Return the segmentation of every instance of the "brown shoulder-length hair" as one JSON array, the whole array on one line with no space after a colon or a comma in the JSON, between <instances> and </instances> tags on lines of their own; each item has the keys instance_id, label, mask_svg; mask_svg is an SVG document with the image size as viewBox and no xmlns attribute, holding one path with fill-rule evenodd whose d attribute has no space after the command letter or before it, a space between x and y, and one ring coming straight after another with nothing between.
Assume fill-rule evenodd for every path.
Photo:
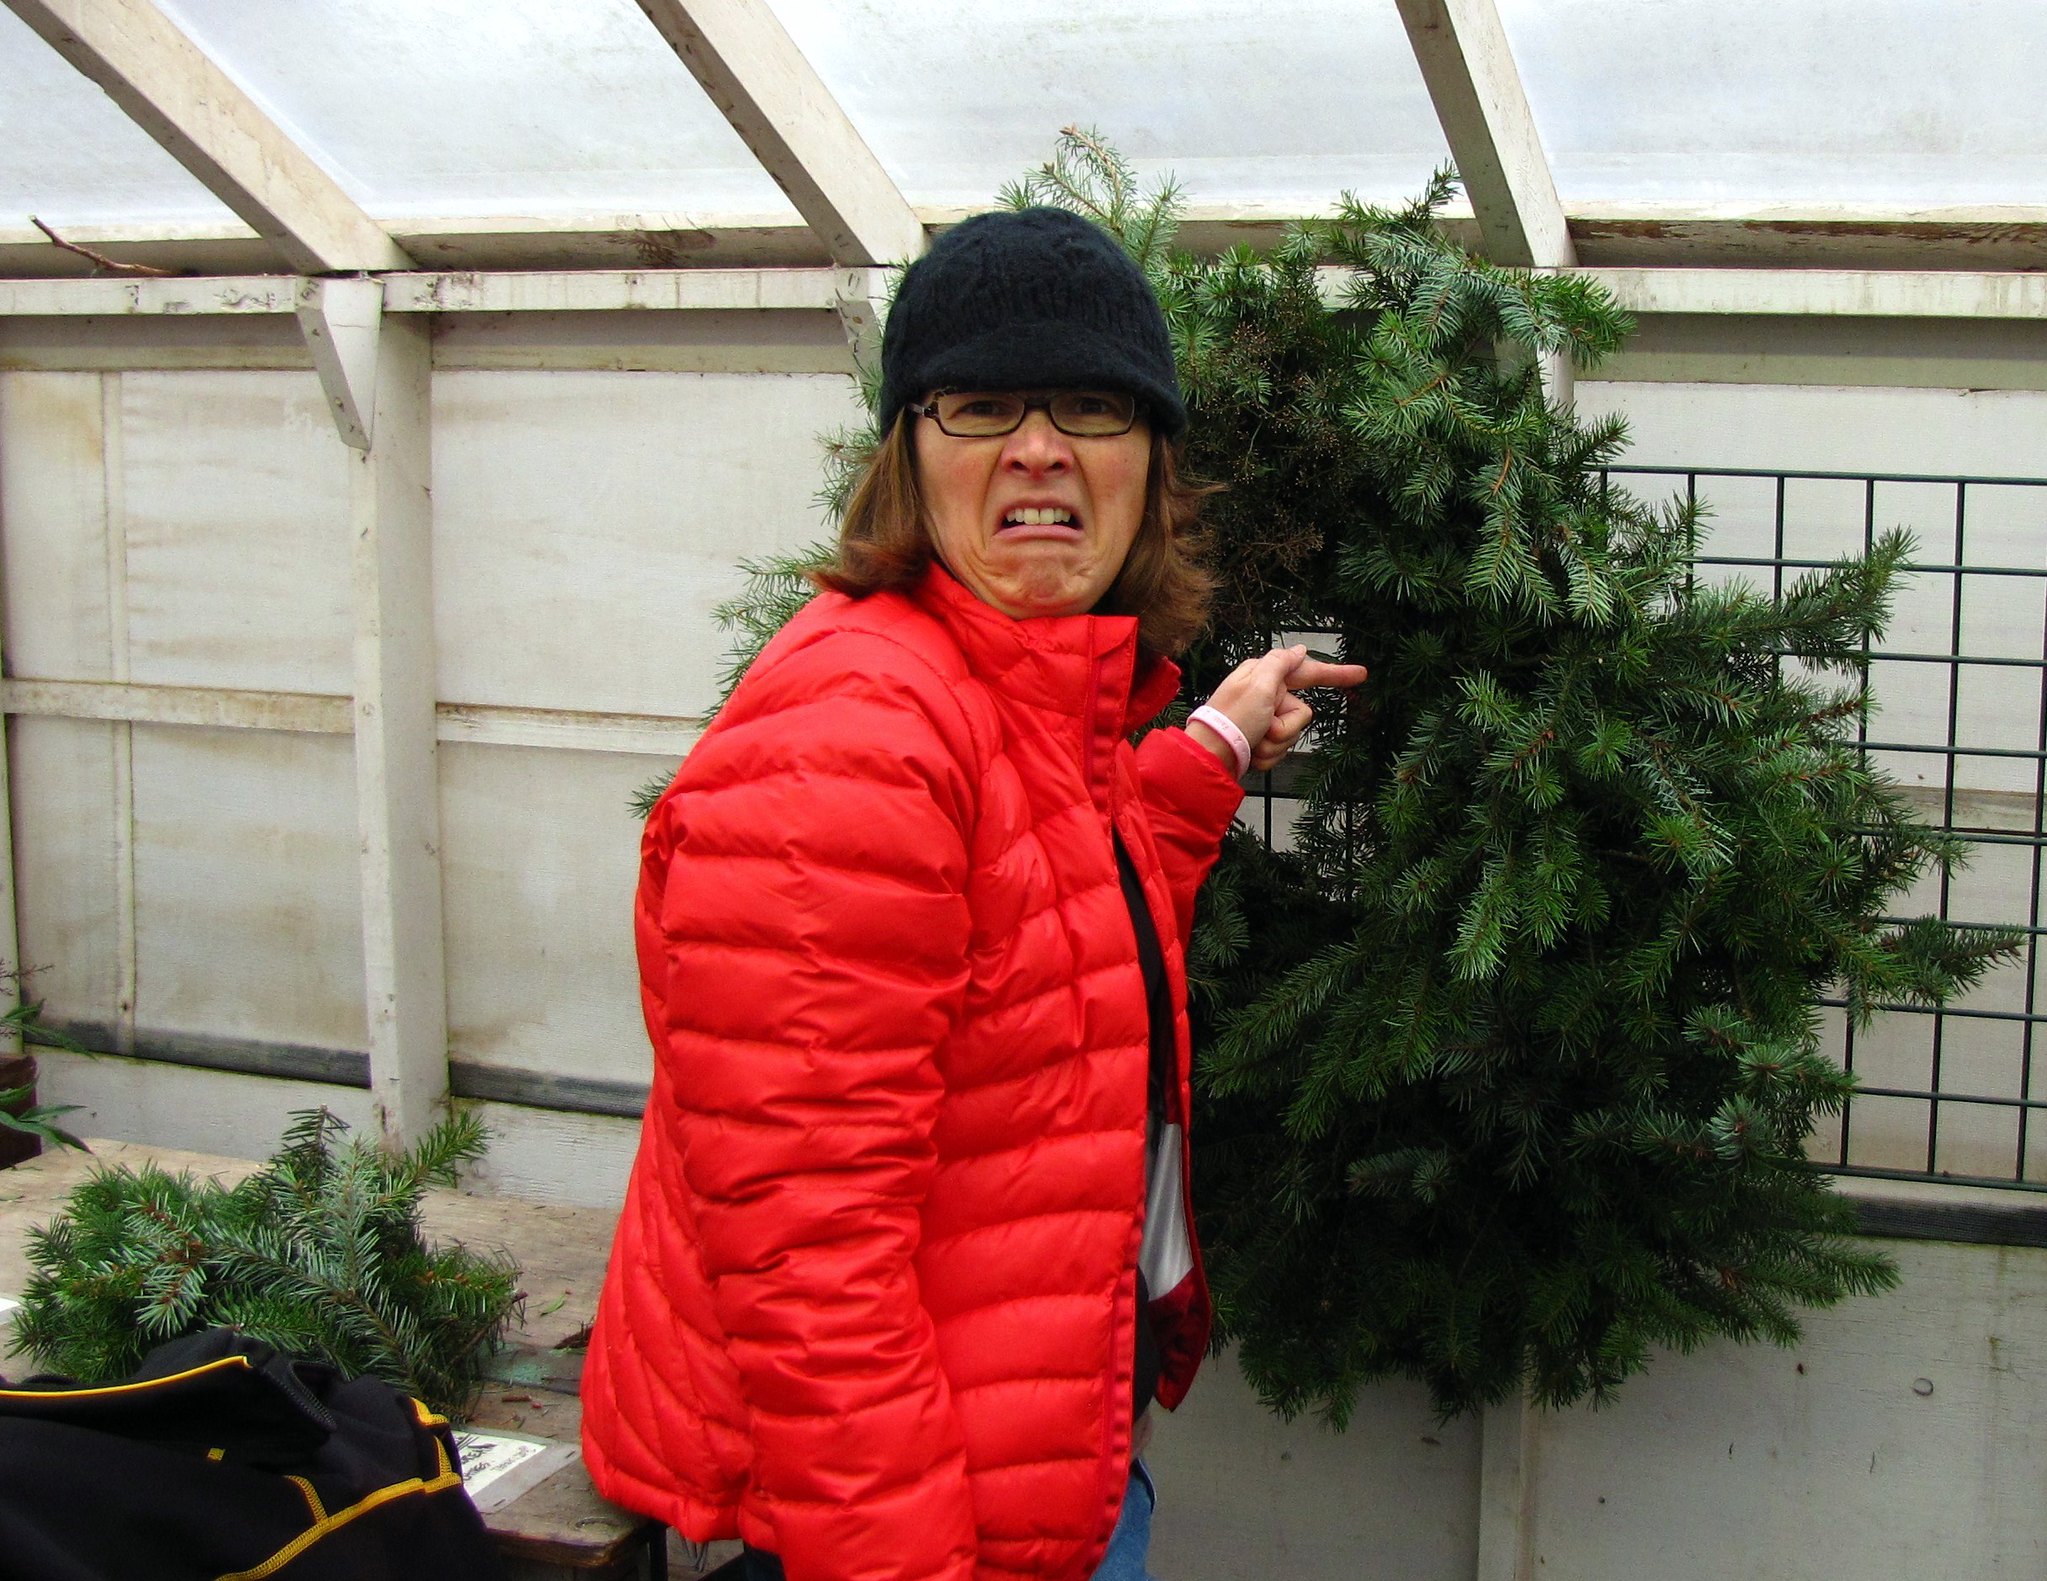
<instances>
[{"instance_id":1,"label":"brown shoulder-length hair","mask_svg":"<svg viewBox=\"0 0 2047 1581\"><path fill-rule=\"evenodd\" d=\"M1207 545L1196 528L1201 501L1220 487L1182 477L1173 443L1153 432L1144 516L1123 567L1095 612L1136 616L1140 648L1158 655L1175 656L1184 651L1205 626L1215 583L1201 562ZM843 516L835 558L811 572L818 585L854 597L915 585L936 555L917 481L910 415L903 412L878 445L854 485Z\"/></svg>"}]
</instances>

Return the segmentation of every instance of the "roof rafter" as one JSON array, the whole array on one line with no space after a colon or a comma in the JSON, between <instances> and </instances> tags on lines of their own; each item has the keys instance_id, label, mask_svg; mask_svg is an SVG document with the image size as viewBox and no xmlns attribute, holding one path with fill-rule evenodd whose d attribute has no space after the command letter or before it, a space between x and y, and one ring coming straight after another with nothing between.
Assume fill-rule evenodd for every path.
<instances>
[{"instance_id":1,"label":"roof rafter","mask_svg":"<svg viewBox=\"0 0 2047 1581\"><path fill-rule=\"evenodd\" d=\"M3 0L39 35L112 98L120 108L301 273L409 269L413 260L340 188L339 184L149 0Z\"/></svg>"},{"instance_id":2,"label":"roof rafter","mask_svg":"<svg viewBox=\"0 0 2047 1581\"><path fill-rule=\"evenodd\" d=\"M1568 268L1578 261L1566 218L1494 0L1396 0L1409 38L1478 223L1487 255L1509 267Z\"/></svg>"},{"instance_id":3,"label":"roof rafter","mask_svg":"<svg viewBox=\"0 0 2047 1581\"><path fill-rule=\"evenodd\" d=\"M1751 206L1717 204L1575 204L1568 216L1580 266L1600 268L1732 267L1981 272L2047 269L2047 205L2006 205L1918 209L1850 204ZM432 268L449 272L557 271L745 267L826 268L830 261L815 233L795 214L642 212L535 216L387 217L379 220L403 249ZM276 268L270 248L237 220L81 223L64 227L66 236L122 261L170 268L189 276L259 275ZM1326 210L1246 202L1191 205L1175 242L1202 256L1236 245L1276 246L1289 219L1326 217ZM82 266L31 226L0 215L0 277L74 277ZM1481 238L1468 205L1461 198L1445 208L1439 223L1459 244L1477 248ZM965 206L923 205L915 210L926 231L936 234L973 211Z\"/></svg>"},{"instance_id":4,"label":"roof rafter","mask_svg":"<svg viewBox=\"0 0 2047 1581\"><path fill-rule=\"evenodd\" d=\"M639 6L825 246L834 263L848 267L869 267L907 261L923 253L926 236L921 222L797 46L762 0L638 0Z\"/></svg>"}]
</instances>

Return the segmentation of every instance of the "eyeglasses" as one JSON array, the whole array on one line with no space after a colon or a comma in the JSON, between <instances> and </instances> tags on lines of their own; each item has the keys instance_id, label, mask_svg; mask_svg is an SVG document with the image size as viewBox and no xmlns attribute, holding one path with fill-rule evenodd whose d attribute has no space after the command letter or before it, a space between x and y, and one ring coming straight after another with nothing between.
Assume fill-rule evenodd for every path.
<instances>
[{"instance_id":1,"label":"eyeglasses","mask_svg":"<svg viewBox=\"0 0 2047 1581\"><path fill-rule=\"evenodd\" d=\"M955 437L999 437L1017 431L1031 410L1044 409L1056 430L1073 437L1114 437L1130 432L1141 411L1141 403L1131 394L1113 391L1064 390L1045 395L1028 395L1017 392L962 391L938 391L929 403L908 408L915 415L934 419L943 433Z\"/></svg>"}]
</instances>

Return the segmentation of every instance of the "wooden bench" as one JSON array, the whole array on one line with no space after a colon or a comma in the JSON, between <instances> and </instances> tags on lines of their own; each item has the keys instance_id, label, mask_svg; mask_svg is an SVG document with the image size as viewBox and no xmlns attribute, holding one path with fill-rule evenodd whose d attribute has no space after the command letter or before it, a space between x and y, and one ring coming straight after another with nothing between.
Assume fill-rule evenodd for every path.
<instances>
[{"instance_id":1,"label":"wooden bench","mask_svg":"<svg viewBox=\"0 0 2047 1581\"><path fill-rule=\"evenodd\" d=\"M506 1565L507 1581L665 1581L669 1569L665 1527L604 1501L593 1487L576 1445L580 1427L579 1385L584 1354L579 1350L542 1349L520 1342L496 1357L485 1389L463 1426L475 1430L505 1429L561 1446L559 1454L541 1457L544 1465L567 1455L566 1462L501 1505L486 1485L477 1501Z\"/></svg>"}]
</instances>

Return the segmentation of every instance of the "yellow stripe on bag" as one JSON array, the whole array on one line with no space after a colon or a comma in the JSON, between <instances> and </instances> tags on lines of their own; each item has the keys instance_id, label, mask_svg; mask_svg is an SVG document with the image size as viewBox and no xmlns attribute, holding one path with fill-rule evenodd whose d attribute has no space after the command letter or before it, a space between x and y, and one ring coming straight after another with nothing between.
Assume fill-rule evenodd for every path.
<instances>
[{"instance_id":1,"label":"yellow stripe on bag","mask_svg":"<svg viewBox=\"0 0 2047 1581\"><path fill-rule=\"evenodd\" d=\"M415 1397L408 1397L408 1402L411 1406L420 1425L431 1429L450 1425L450 1419L446 1416L433 1412L421 1401Z\"/></svg>"},{"instance_id":2,"label":"yellow stripe on bag","mask_svg":"<svg viewBox=\"0 0 2047 1581\"><path fill-rule=\"evenodd\" d=\"M462 1485L462 1477L451 1463L445 1446L436 1435L434 1442L438 1472L432 1479L416 1477L378 1489L356 1503L329 1515L308 1479L292 1474L287 1479L300 1486L315 1523L256 1567L221 1575L217 1581L265 1581L319 1540L358 1517L396 1499L415 1494L431 1494ZM248 1357L236 1355L209 1362L183 1372L137 1382L72 1390L0 1390L0 1399L40 1400L114 1397L144 1392L232 1366L252 1371ZM408 1400L420 1425L430 1428L446 1426L450 1419L431 1411L416 1398ZM224 1449L209 1450L208 1460L223 1460Z\"/></svg>"},{"instance_id":3,"label":"yellow stripe on bag","mask_svg":"<svg viewBox=\"0 0 2047 1581\"><path fill-rule=\"evenodd\" d=\"M153 1390L226 1367L251 1368L247 1357L236 1355L206 1363L183 1372L136 1382L77 1389L53 1390L20 1390L0 1389L0 1399L25 1400L43 1400L103 1398Z\"/></svg>"},{"instance_id":4,"label":"yellow stripe on bag","mask_svg":"<svg viewBox=\"0 0 2047 1581\"><path fill-rule=\"evenodd\" d=\"M444 1450L439 1457L442 1472L430 1480L415 1478L380 1488L355 1504L321 1519L258 1566L222 1575L216 1581L263 1581L296 1558L314 1543L357 1517L396 1499L414 1494L430 1494L461 1485L460 1475L450 1469Z\"/></svg>"},{"instance_id":5,"label":"yellow stripe on bag","mask_svg":"<svg viewBox=\"0 0 2047 1581\"><path fill-rule=\"evenodd\" d=\"M317 1522L326 1518L327 1513L317 1491L308 1479L299 1475L287 1474L287 1479L299 1487L306 1500L313 1519Z\"/></svg>"}]
</instances>

